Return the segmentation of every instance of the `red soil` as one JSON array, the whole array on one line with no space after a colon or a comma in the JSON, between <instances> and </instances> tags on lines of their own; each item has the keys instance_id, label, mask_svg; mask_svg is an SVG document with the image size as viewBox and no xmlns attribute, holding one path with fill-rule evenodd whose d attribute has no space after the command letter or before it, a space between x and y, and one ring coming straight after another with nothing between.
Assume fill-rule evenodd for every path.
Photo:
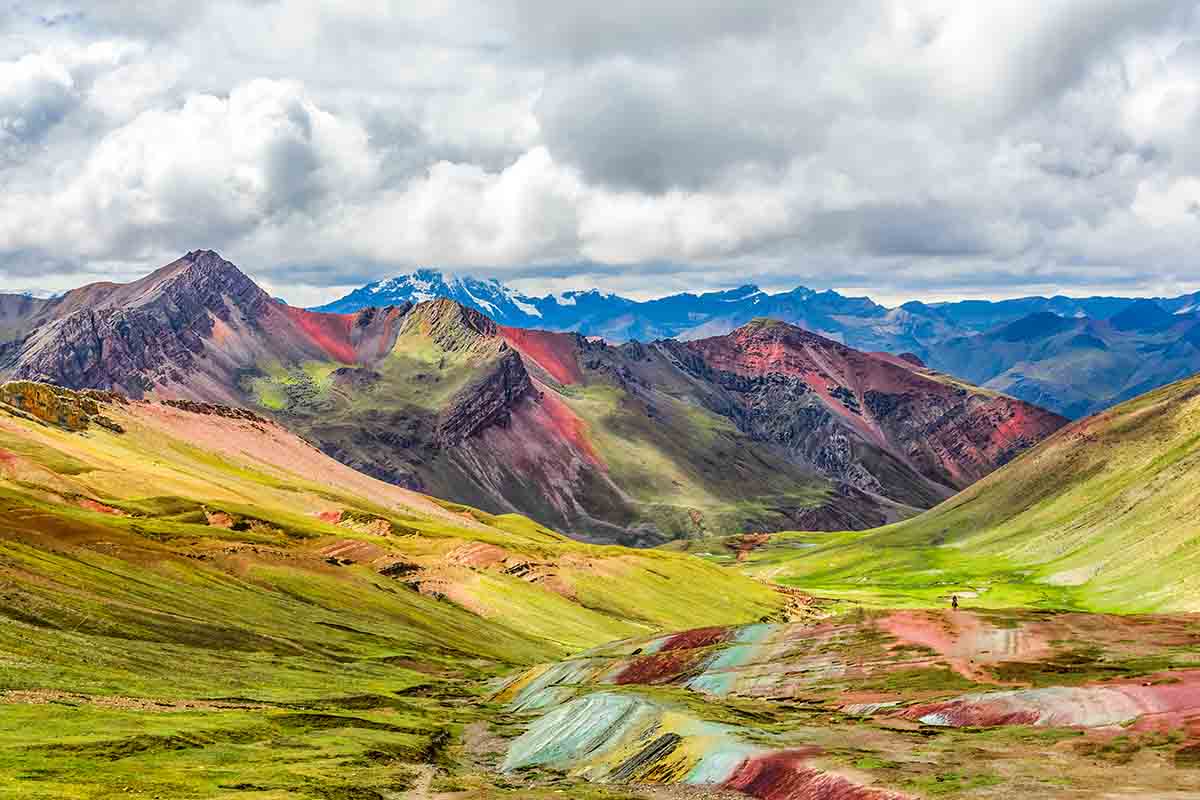
<instances>
[{"instance_id":1,"label":"red soil","mask_svg":"<svg viewBox=\"0 0 1200 800\"><path fill-rule=\"evenodd\" d=\"M605 469L605 465L595 450L588 438L585 424L556 393L535 381L535 386L541 394L540 407L546 414L559 437L568 442L574 450L585 456L592 464L601 469Z\"/></svg>"},{"instance_id":2,"label":"red soil","mask_svg":"<svg viewBox=\"0 0 1200 800\"><path fill-rule=\"evenodd\" d=\"M1071 694L1063 696L1040 694L1035 690L1010 696L1002 693L994 697L965 698L910 707L903 712L904 717L916 720L929 714L936 714L955 727L983 727L1045 724L1044 720L1067 710L1074 712L1078 724L1087 727L1110 726L1113 713L1135 717L1134 730L1170 732L1183 729L1190 737L1200 732L1200 671L1183 671L1158 676L1160 683L1147 679L1094 683L1070 690Z\"/></svg>"},{"instance_id":3,"label":"red soil","mask_svg":"<svg viewBox=\"0 0 1200 800\"><path fill-rule=\"evenodd\" d=\"M971 680L994 682L987 665L1008 661L1031 661L1049 657L1053 651L1049 644L1054 632L1043 630L1035 623L1013 628L1001 627L968 611L898 611L880 620L879 627L904 644L917 645L931 649L957 672Z\"/></svg>"},{"instance_id":4,"label":"red soil","mask_svg":"<svg viewBox=\"0 0 1200 800\"><path fill-rule=\"evenodd\" d=\"M1038 418L1031 414L1028 407L1019 403L1008 403L1008 410L1012 415L994 429L991 436L991 442L994 452L998 452L1002 450L1014 441L1022 439L1037 439L1046 435L1045 418Z\"/></svg>"},{"instance_id":5,"label":"red soil","mask_svg":"<svg viewBox=\"0 0 1200 800\"><path fill-rule=\"evenodd\" d=\"M562 385L572 385L582 382L583 376L577 358L575 334L571 334L500 326L499 330L504 338L513 348L534 361Z\"/></svg>"},{"instance_id":6,"label":"red soil","mask_svg":"<svg viewBox=\"0 0 1200 800\"><path fill-rule=\"evenodd\" d=\"M795 750L772 753L746 760L723 785L727 788L739 791L762 800L891 800L905 797L899 794L858 785L839 775L823 772L808 765L806 759L819 754L819 750L814 748L807 750Z\"/></svg>"},{"instance_id":7,"label":"red soil","mask_svg":"<svg viewBox=\"0 0 1200 800\"><path fill-rule=\"evenodd\" d=\"M348 364L357 363L357 354L351 338L351 334L355 317L351 314L342 315L312 312L288 306L281 306L294 324L310 341L334 360Z\"/></svg>"},{"instance_id":8,"label":"red soil","mask_svg":"<svg viewBox=\"0 0 1200 800\"><path fill-rule=\"evenodd\" d=\"M116 516L126 516L124 512L112 507L89 498L81 498L77 501L80 508L91 511Z\"/></svg>"},{"instance_id":9,"label":"red soil","mask_svg":"<svg viewBox=\"0 0 1200 800\"><path fill-rule=\"evenodd\" d=\"M904 711L902 717L916 720L931 714L936 714L942 717L955 727L988 727L1030 725L1036 724L1040 718L1040 714L1033 710L1016 710L996 708L984 702L968 704L958 701L918 705Z\"/></svg>"},{"instance_id":10,"label":"red soil","mask_svg":"<svg viewBox=\"0 0 1200 800\"><path fill-rule=\"evenodd\" d=\"M614 683L621 685L635 684L644 685L660 685L681 682L688 676L702 668L702 664L711 657L711 654L700 650L677 650L669 652L662 652L650 655L634 657L616 677Z\"/></svg>"},{"instance_id":11,"label":"red soil","mask_svg":"<svg viewBox=\"0 0 1200 800\"><path fill-rule=\"evenodd\" d=\"M660 650L660 652L667 652L675 650L687 650L708 647L725 642L731 630L723 627L709 627L683 632L670 637Z\"/></svg>"}]
</instances>

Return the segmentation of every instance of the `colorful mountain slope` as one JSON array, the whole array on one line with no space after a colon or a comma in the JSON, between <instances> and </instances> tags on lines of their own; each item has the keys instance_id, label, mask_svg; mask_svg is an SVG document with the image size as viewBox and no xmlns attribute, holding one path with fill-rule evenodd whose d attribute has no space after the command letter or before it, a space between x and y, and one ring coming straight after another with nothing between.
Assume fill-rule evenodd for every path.
<instances>
[{"instance_id":1,"label":"colorful mountain slope","mask_svg":"<svg viewBox=\"0 0 1200 800\"><path fill-rule=\"evenodd\" d=\"M240 271L211 251L196 251L131 284L93 284L29 306L25 315L14 315L9 328L13 337L6 346L9 376L21 379L47 380L67 386L117 390L137 397L145 393L229 402L241 399L237 390L239 372L249 364L274 362L291 363L311 360L351 362L376 358L387 350L401 311L395 309L350 316L324 315L292 308L275 302Z\"/></svg>"},{"instance_id":2,"label":"colorful mountain slope","mask_svg":"<svg viewBox=\"0 0 1200 800\"><path fill-rule=\"evenodd\" d=\"M884 497L902 506L929 507L1009 459L1060 426L1065 420L1013 399L966 386L903 358L861 353L785 324L758 320L725 337L686 343L668 341L614 347L570 334L503 329L508 342L520 351L547 392L555 392L585 421L594 440L614 428L614 418L596 415L597 389L619 389L623 407L639 401L656 427L670 429L680 403L685 417L705 412L726 426L835 481L842 499L804 517L809 526L832 530L840 522L860 527L879 512L847 515L858 504L870 512L869 497ZM657 447L712 445L712 437L698 440L684 428ZM729 524L705 524L685 533L694 536L729 528ZM634 433L633 422L625 422L619 430L625 439ZM645 461L640 456L624 465L632 471ZM658 485L658 496L670 496L670 486ZM601 454L619 449L620 442L610 442ZM700 451L690 462L706 460Z\"/></svg>"},{"instance_id":3,"label":"colorful mountain slope","mask_svg":"<svg viewBox=\"0 0 1200 800\"><path fill-rule=\"evenodd\" d=\"M746 524L785 527L826 504L828 482L810 469L760 445L717 414L647 387L629 387L597 364L590 370L581 354L608 350L573 337L499 328L485 317L450 301L430 301L407 312L389 356L368 366L331 368L327 365L273 369L244 379L254 400L338 459L364 472L494 511L518 511L591 540L651 544L713 526L730 531ZM845 505L865 509L888 507L883 500L855 497ZM890 518L876 510L861 521L850 508L837 518L859 523ZM737 464L741 472L731 474L720 465Z\"/></svg>"},{"instance_id":4,"label":"colorful mountain slope","mask_svg":"<svg viewBox=\"0 0 1200 800\"><path fill-rule=\"evenodd\" d=\"M759 319L726 336L690 342L685 347L698 354L719 384L735 388L749 428L760 436L798 450L826 468L822 471L858 486L921 506L940 491L964 488L1053 432L1066 420L1006 396L984 392L924 368L918 359L863 353L790 325ZM904 481L919 486L921 477L933 487L903 495L895 488ZM829 445L844 440L846 456ZM836 424L838 433L818 433ZM824 419L810 421L815 412ZM875 452L854 453L869 448Z\"/></svg>"},{"instance_id":5,"label":"colorful mountain slope","mask_svg":"<svg viewBox=\"0 0 1200 800\"><path fill-rule=\"evenodd\" d=\"M48 798L116 796L209 797L390 797L407 789L414 764L450 763L448 749L487 709L471 701L498 672L621 637L703 623L747 621L781 615L790 599L767 586L685 556L582 545L518 516L495 516L414 493L355 473L265 418L240 409L185 402L128 401L118 395L73 392L32 383L9 383L0 392L0 783L1 796Z\"/></svg>"},{"instance_id":6,"label":"colorful mountain slope","mask_svg":"<svg viewBox=\"0 0 1200 800\"><path fill-rule=\"evenodd\" d=\"M497 698L530 721L527 730L509 745L503 768L511 772L550 768L598 781L714 785L766 800L800 800L804 798L1031 797L1182 798L1200 790L1200 776L1190 767L1200 747L1200 674L1195 669L1200 633L1192 617L1144 617L946 610L933 612L859 612L810 624L714 627L612 644L561 662L535 667L510 682Z\"/></svg>"},{"instance_id":7,"label":"colorful mountain slope","mask_svg":"<svg viewBox=\"0 0 1200 800\"><path fill-rule=\"evenodd\" d=\"M685 344L672 341L614 347L574 335L497 326L490 318L448 299L340 315L301 311L273 301L231 264L213 253L198 251L132 285L99 284L70 293L38 312L48 314L16 348L8 371L15 377L164 398L244 404L274 416L344 463L373 476L496 512L519 512L589 540L641 544L750 529L859 529L892 522L934 504L1005 461L1062 423L1061 419L1016 401L956 383L911 361L857 352L791 327L755 322L729 336Z\"/></svg>"},{"instance_id":8,"label":"colorful mountain slope","mask_svg":"<svg viewBox=\"0 0 1200 800\"><path fill-rule=\"evenodd\" d=\"M1200 611L1200 584L1196 544L1200 523L1200 485L1195 478L1200 453L1200 378L1192 378L1163 388L1072 425L942 505L914 519L876 531L842 534L781 534L745 558L744 565L755 574L836 594L885 604L942 602L953 593L979 597L970 602L996 607L1021 604L1114 611Z\"/></svg>"},{"instance_id":9,"label":"colorful mountain slope","mask_svg":"<svg viewBox=\"0 0 1200 800\"><path fill-rule=\"evenodd\" d=\"M1109 297L1030 297L1007 300L928 303L913 301L891 309L865 298L799 287L790 292L770 293L750 285L724 291L680 294L642 302L592 291L541 297L526 296L498 282L445 276L433 269L369 285L320 310L353 312L372 305L401 304L445 296L478 310L504 325L576 332L617 341L675 338L689 340L724 335L762 316L788 322L863 351L913 352L932 367L1075 418L1082 416L1200 371L1200 293L1153 299ZM1024 343L1012 338L1015 329L1029 328L1048 318L1060 326L1079 328L1073 336L1044 335Z\"/></svg>"}]
</instances>

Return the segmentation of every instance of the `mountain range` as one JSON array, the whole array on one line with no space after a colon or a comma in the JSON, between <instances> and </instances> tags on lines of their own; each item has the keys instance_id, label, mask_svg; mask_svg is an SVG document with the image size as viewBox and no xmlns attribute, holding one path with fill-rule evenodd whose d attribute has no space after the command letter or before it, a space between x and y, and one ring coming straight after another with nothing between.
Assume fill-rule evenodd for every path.
<instances>
[{"instance_id":1,"label":"mountain range","mask_svg":"<svg viewBox=\"0 0 1200 800\"><path fill-rule=\"evenodd\" d=\"M338 463L275 421L248 409L184 400L150 400L24 381L0 383L0 708L0 782L14 798L298 796L387 800L744 796L767 800L906 800L1015 794L1052 798L1180 798L1200 791L1196 616L1197 600L1194 559L1197 380L1192 378L1063 429L931 512L886 528L865 532L753 534L694 542L701 555L583 544L517 514L496 515L380 482ZM726 369L764 356L706 352ZM951 592L967 607L947 608Z\"/></svg>"},{"instance_id":2,"label":"mountain range","mask_svg":"<svg viewBox=\"0 0 1200 800\"><path fill-rule=\"evenodd\" d=\"M1074 419L1092 413L1200 370L1200 293L1149 299L1110 297L1032 297L1000 301L910 302L891 309L866 298L804 288L772 294L750 285L719 292L678 294L649 301L637 301L592 290L539 297L527 296L495 280L481 280L427 269L368 285L318 310L349 314L362 308L446 297L479 311L504 325L576 332L616 342L668 338L688 340L725 334L760 316L785 321L861 350L914 354L933 368L1037 404Z\"/></svg>"},{"instance_id":3,"label":"mountain range","mask_svg":"<svg viewBox=\"0 0 1200 800\"><path fill-rule=\"evenodd\" d=\"M890 604L936 601L958 591L975 605L1073 607L1099 611L1200 612L1200 581L1197 577L1197 532L1200 528L1200 485L1195 478L1200 456L1200 376L1192 376L1065 427L1037 446L936 508L908 521L868 533L783 535L748 557L744 565L749 571L833 595L886 597Z\"/></svg>"},{"instance_id":4,"label":"mountain range","mask_svg":"<svg viewBox=\"0 0 1200 800\"><path fill-rule=\"evenodd\" d=\"M499 513L519 512L588 540L643 545L742 530L861 529L910 516L964 488L1062 426L1064 418L1008 396L975 387L925 367L917 357L864 353L784 322L757 318L720 337L615 345L583 335L504 326L453 299L429 299L341 314L300 310L275 301L231 263L210 251L195 251L134 283L89 285L48 301L16 296L0 300L5 332L3 373L12 378L121 392L129 396L241 405L276 418L343 463L386 481Z\"/></svg>"},{"instance_id":5,"label":"mountain range","mask_svg":"<svg viewBox=\"0 0 1200 800\"><path fill-rule=\"evenodd\" d=\"M12 797L296 797L380 800L746 796L766 800L908 800L949 797L1190 797L1200 791L1200 697L1197 556L1200 379L1193 376L1076 422L924 366L919 356L864 352L783 321L757 317L722 335L613 344L591 336L502 325L457 301L435 298L335 315L281 305L215 252L195 251L133 284L95 284L51 300L0 296L4 335L0 423L0 780ZM1136 329L1161 335L1178 323L1163 309L1140 302L1080 331L1088 319L1024 315L994 330L997 347ZM512 507L571 522L577 537L665 546L635 549L575 541ZM891 522L875 529L814 532L814 524L863 526ZM765 532L792 522L808 531Z\"/></svg>"}]
</instances>

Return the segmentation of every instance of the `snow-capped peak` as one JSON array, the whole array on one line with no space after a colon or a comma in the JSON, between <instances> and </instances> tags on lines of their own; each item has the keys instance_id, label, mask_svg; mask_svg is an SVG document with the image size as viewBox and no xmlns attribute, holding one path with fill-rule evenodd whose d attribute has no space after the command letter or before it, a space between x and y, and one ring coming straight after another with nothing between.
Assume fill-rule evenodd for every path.
<instances>
[{"instance_id":1,"label":"snow-capped peak","mask_svg":"<svg viewBox=\"0 0 1200 800\"><path fill-rule=\"evenodd\" d=\"M748 284L737 288L718 293L724 302L740 302L762 294L763 293L758 286L752 284Z\"/></svg>"}]
</instances>

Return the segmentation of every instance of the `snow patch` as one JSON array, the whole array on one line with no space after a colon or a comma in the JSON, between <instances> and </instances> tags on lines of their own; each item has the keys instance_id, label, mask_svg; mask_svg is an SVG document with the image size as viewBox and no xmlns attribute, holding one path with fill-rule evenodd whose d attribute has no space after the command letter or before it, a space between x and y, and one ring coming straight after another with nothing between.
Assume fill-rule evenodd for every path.
<instances>
[{"instance_id":1,"label":"snow patch","mask_svg":"<svg viewBox=\"0 0 1200 800\"><path fill-rule=\"evenodd\" d=\"M460 284L463 293L472 301L484 309L490 314L494 316L497 315L496 307L491 303L475 296L465 284Z\"/></svg>"},{"instance_id":2,"label":"snow patch","mask_svg":"<svg viewBox=\"0 0 1200 800\"><path fill-rule=\"evenodd\" d=\"M541 311L528 303L518 299L510 295L510 299L514 306L515 306L524 313L530 316L538 317L542 317Z\"/></svg>"}]
</instances>

